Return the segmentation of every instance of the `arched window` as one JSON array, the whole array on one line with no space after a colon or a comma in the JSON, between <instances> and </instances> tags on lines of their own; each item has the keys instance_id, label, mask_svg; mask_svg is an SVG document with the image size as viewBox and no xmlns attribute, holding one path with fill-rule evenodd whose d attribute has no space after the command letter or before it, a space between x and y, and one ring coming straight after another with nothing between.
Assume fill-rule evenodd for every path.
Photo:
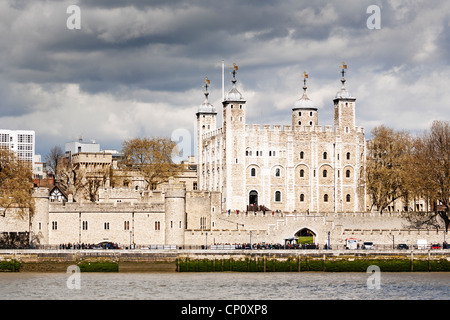
<instances>
[{"instance_id":1,"label":"arched window","mask_svg":"<svg viewBox=\"0 0 450 320\"><path fill-rule=\"evenodd\" d=\"M300 197L300 202L304 202L304 196L305 198L304 194L301 194Z\"/></svg>"},{"instance_id":2,"label":"arched window","mask_svg":"<svg viewBox=\"0 0 450 320\"><path fill-rule=\"evenodd\" d=\"M304 157L304 153L302 150L300 153L300 159L303 159Z\"/></svg>"},{"instance_id":3,"label":"arched window","mask_svg":"<svg viewBox=\"0 0 450 320\"><path fill-rule=\"evenodd\" d=\"M350 202L351 201L351 197L350 194L347 194L346 197L346 202Z\"/></svg>"},{"instance_id":4,"label":"arched window","mask_svg":"<svg viewBox=\"0 0 450 320\"><path fill-rule=\"evenodd\" d=\"M281 193L280 191L276 191L275 194L275 202L281 202Z\"/></svg>"},{"instance_id":5,"label":"arched window","mask_svg":"<svg viewBox=\"0 0 450 320\"><path fill-rule=\"evenodd\" d=\"M350 160L350 152L347 152L346 157L347 160Z\"/></svg>"},{"instance_id":6,"label":"arched window","mask_svg":"<svg viewBox=\"0 0 450 320\"><path fill-rule=\"evenodd\" d=\"M301 121L298 121L298 125L301 125Z\"/></svg>"},{"instance_id":7,"label":"arched window","mask_svg":"<svg viewBox=\"0 0 450 320\"><path fill-rule=\"evenodd\" d=\"M275 175L276 177L280 177L280 170L281 169L277 168L275 170Z\"/></svg>"},{"instance_id":8,"label":"arched window","mask_svg":"<svg viewBox=\"0 0 450 320\"><path fill-rule=\"evenodd\" d=\"M346 170L346 178L350 178L350 170Z\"/></svg>"},{"instance_id":9,"label":"arched window","mask_svg":"<svg viewBox=\"0 0 450 320\"><path fill-rule=\"evenodd\" d=\"M304 177L304 169L301 169L300 172L300 177Z\"/></svg>"},{"instance_id":10,"label":"arched window","mask_svg":"<svg viewBox=\"0 0 450 320\"><path fill-rule=\"evenodd\" d=\"M327 158L327 152L324 152L323 155L323 159L326 160Z\"/></svg>"},{"instance_id":11,"label":"arched window","mask_svg":"<svg viewBox=\"0 0 450 320\"><path fill-rule=\"evenodd\" d=\"M251 176L254 177L256 176L256 169L255 168L251 168Z\"/></svg>"},{"instance_id":12,"label":"arched window","mask_svg":"<svg viewBox=\"0 0 450 320\"><path fill-rule=\"evenodd\" d=\"M323 171L323 177L326 178L327 176L327 171L325 168Z\"/></svg>"},{"instance_id":13,"label":"arched window","mask_svg":"<svg viewBox=\"0 0 450 320\"><path fill-rule=\"evenodd\" d=\"M324 194L324 202L328 202L328 194Z\"/></svg>"}]
</instances>

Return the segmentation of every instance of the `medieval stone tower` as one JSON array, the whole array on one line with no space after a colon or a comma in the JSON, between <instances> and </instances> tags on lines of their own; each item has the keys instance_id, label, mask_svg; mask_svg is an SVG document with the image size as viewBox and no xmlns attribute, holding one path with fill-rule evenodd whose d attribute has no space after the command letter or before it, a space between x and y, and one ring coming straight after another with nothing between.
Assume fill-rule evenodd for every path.
<instances>
[{"instance_id":1,"label":"medieval stone tower","mask_svg":"<svg viewBox=\"0 0 450 320\"><path fill-rule=\"evenodd\" d=\"M303 96L293 104L290 125L272 125L246 124L246 101L237 88L236 75L238 68L234 63L233 68L232 88L223 98L223 121L222 128L216 128L216 113L214 107L209 104L207 90L205 102L199 107L197 114L197 146L198 168L197 172L200 190L222 192L222 210L262 210L295 212L353 212L366 210L365 199L366 188L364 183L365 161L365 141L363 128L355 125L355 105L356 98L350 95L345 86L345 76L346 64L342 65L341 88L333 98L334 110L334 125L319 126L318 109L308 96L306 82L308 75L304 73L303 86Z\"/></svg>"},{"instance_id":2,"label":"medieval stone tower","mask_svg":"<svg viewBox=\"0 0 450 320\"><path fill-rule=\"evenodd\" d=\"M207 155L204 151L201 141L202 141L202 137L205 133L216 130L216 118L217 114L216 110L213 105L209 102L208 98L209 94L208 89L210 81L206 76L205 81L205 93L204 91L205 98L204 102L200 105L196 114L197 120L197 159L198 157L197 166L197 170L201 173L209 169L204 167L204 159ZM206 185L204 174L200 174L202 175L198 175L198 181L199 189L205 190L213 188L211 184Z\"/></svg>"},{"instance_id":3,"label":"medieval stone tower","mask_svg":"<svg viewBox=\"0 0 450 320\"><path fill-rule=\"evenodd\" d=\"M225 142L225 149L223 153L223 163L225 164L224 181L224 187L222 191L225 203L228 208L236 208L243 210L246 204L245 175L246 162L244 152L246 143L245 139L245 107L246 102L236 87L236 75L238 68L234 63L232 72L233 76L232 83L232 88L225 97L223 104L223 134Z\"/></svg>"}]
</instances>

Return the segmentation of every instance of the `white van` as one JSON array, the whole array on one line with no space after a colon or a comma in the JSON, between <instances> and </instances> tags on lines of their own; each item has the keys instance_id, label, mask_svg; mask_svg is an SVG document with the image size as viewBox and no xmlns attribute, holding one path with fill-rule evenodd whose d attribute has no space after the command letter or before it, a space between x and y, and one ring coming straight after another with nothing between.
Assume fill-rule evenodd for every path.
<instances>
[{"instance_id":1,"label":"white van","mask_svg":"<svg viewBox=\"0 0 450 320\"><path fill-rule=\"evenodd\" d=\"M369 250L373 250L374 248L373 242L367 241L363 243L363 249Z\"/></svg>"},{"instance_id":2,"label":"white van","mask_svg":"<svg viewBox=\"0 0 450 320\"><path fill-rule=\"evenodd\" d=\"M427 240L423 239L418 239L417 242L417 249L422 250L426 250L427 248Z\"/></svg>"}]
</instances>

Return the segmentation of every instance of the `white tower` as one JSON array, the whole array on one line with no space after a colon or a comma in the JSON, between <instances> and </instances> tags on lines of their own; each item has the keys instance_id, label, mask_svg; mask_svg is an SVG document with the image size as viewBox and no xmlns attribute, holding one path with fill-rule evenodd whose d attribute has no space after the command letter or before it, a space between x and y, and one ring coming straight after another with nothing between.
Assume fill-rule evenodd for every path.
<instances>
[{"instance_id":1,"label":"white tower","mask_svg":"<svg viewBox=\"0 0 450 320\"><path fill-rule=\"evenodd\" d=\"M304 77L303 94L301 98L297 100L292 111L292 127L294 128L300 126L318 126L318 115L317 108L315 108L312 100L310 100L306 93L307 88L306 83L308 77L308 73L304 72Z\"/></svg>"},{"instance_id":2,"label":"white tower","mask_svg":"<svg viewBox=\"0 0 450 320\"><path fill-rule=\"evenodd\" d=\"M351 96L351 94L346 90L345 85L345 71L347 68L347 66L343 61L342 66L342 77L341 81L342 85L341 89L336 93L334 100L334 124L335 128L339 127L346 133L348 133L355 130L355 102L356 98Z\"/></svg>"},{"instance_id":3,"label":"white tower","mask_svg":"<svg viewBox=\"0 0 450 320\"><path fill-rule=\"evenodd\" d=\"M199 106L198 111L196 114L197 118L197 166L198 183L199 189L204 190L206 189L205 175L204 170L207 168L204 168L205 158L203 141L202 137L205 133L216 130L216 117L217 113L215 107L209 103L208 98L209 94L208 89L210 81L206 76L205 78L204 85L205 89L204 96L205 94L205 99L203 103Z\"/></svg>"},{"instance_id":4,"label":"white tower","mask_svg":"<svg viewBox=\"0 0 450 320\"><path fill-rule=\"evenodd\" d=\"M223 157L223 162L225 165L223 188L222 192L225 199L225 209L236 210L246 210L246 195L245 186L246 188L245 173L245 106L246 102L236 87L236 75L238 68L237 64L233 64L232 71L233 76L232 83L232 88L227 94L223 103L223 131L225 147L225 151Z\"/></svg>"}]
</instances>

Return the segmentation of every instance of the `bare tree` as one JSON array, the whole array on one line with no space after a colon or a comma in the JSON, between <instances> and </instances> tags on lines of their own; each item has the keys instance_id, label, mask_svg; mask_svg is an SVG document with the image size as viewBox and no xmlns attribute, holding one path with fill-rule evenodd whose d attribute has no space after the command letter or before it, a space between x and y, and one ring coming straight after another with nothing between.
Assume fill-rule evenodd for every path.
<instances>
[{"instance_id":1,"label":"bare tree","mask_svg":"<svg viewBox=\"0 0 450 320\"><path fill-rule=\"evenodd\" d=\"M45 160L47 168L50 172L56 176L57 174L57 169L63 160L64 156L62 149L59 145L57 145L52 148L49 153L45 156Z\"/></svg>"},{"instance_id":2,"label":"bare tree","mask_svg":"<svg viewBox=\"0 0 450 320\"><path fill-rule=\"evenodd\" d=\"M383 126L377 126L372 132L373 138L368 144L368 154L366 174L368 194L372 197L372 207L376 206L381 213L389 204L402 197L407 198L411 182L408 170L410 162L412 143L411 135L404 131L397 132L390 128Z\"/></svg>"},{"instance_id":3,"label":"bare tree","mask_svg":"<svg viewBox=\"0 0 450 320\"><path fill-rule=\"evenodd\" d=\"M176 148L176 143L168 138L164 137L155 137L151 138L137 138L124 141L123 144L122 151L124 155L121 167L128 170L138 170L142 175L147 184L147 188L149 187L153 189L159 184L168 180L172 176L174 176L181 171L182 167L181 165L173 163L171 158L173 150Z\"/></svg>"},{"instance_id":4,"label":"bare tree","mask_svg":"<svg viewBox=\"0 0 450 320\"><path fill-rule=\"evenodd\" d=\"M429 197L434 204L434 215L439 217L444 221L446 233L450 222L450 127L449 121L434 121L429 131L424 132L423 135L418 137L415 142L414 157L414 161L416 168L415 173L420 177L421 183L421 191Z\"/></svg>"}]
</instances>

